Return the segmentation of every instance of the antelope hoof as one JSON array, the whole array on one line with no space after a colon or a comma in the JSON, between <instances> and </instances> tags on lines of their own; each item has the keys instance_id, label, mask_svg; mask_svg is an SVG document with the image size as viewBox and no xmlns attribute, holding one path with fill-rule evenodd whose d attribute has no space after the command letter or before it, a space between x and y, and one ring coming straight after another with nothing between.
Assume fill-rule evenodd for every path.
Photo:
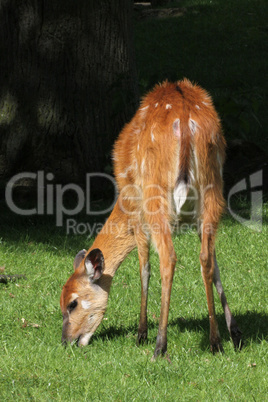
<instances>
[{"instance_id":1,"label":"antelope hoof","mask_svg":"<svg viewBox=\"0 0 268 402\"><path fill-rule=\"evenodd\" d=\"M162 356L164 356L166 352L166 350L162 350L161 348L156 348L154 352L154 354L152 358L152 361L155 361L157 357L161 355Z\"/></svg>"},{"instance_id":2,"label":"antelope hoof","mask_svg":"<svg viewBox=\"0 0 268 402\"><path fill-rule=\"evenodd\" d=\"M212 341L210 341L210 349L213 354L217 353L219 352L224 353L224 350L221 343L220 339L216 339Z\"/></svg>"},{"instance_id":3,"label":"antelope hoof","mask_svg":"<svg viewBox=\"0 0 268 402\"><path fill-rule=\"evenodd\" d=\"M151 359L151 362L157 361L155 360L160 356L164 357L166 353L167 352L164 352L160 349L158 349L156 348L153 355Z\"/></svg>"},{"instance_id":4,"label":"antelope hoof","mask_svg":"<svg viewBox=\"0 0 268 402\"><path fill-rule=\"evenodd\" d=\"M231 336L234 346L235 349L240 350L241 350L243 346L242 333L238 326L236 326L231 328Z\"/></svg>"},{"instance_id":5,"label":"antelope hoof","mask_svg":"<svg viewBox=\"0 0 268 402\"><path fill-rule=\"evenodd\" d=\"M147 330L142 330L144 331L139 331L137 337L136 341L136 345L138 346L147 342L147 334L148 336Z\"/></svg>"},{"instance_id":6,"label":"antelope hoof","mask_svg":"<svg viewBox=\"0 0 268 402\"><path fill-rule=\"evenodd\" d=\"M157 340L156 345L154 353L152 360L152 361L154 360L160 355L164 356L166 354L167 350L167 340L163 341L159 335L157 338Z\"/></svg>"}]
</instances>

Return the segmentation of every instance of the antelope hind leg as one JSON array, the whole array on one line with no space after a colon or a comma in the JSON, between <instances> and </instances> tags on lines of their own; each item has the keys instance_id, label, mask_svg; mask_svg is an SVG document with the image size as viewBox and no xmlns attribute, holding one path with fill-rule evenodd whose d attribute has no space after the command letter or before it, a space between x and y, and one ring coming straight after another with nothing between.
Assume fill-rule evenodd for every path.
<instances>
[{"instance_id":1,"label":"antelope hind leg","mask_svg":"<svg viewBox=\"0 0 268 402\"><path fill-rule=\"evenodd\" d=\"M242 333L238 326L238 325L231 312L225 295L220 276L220 273L219 268L217 262L215 252L214 255L214 269L213 282L215 286L221 302L224 311L227 327L233 342L235 348L237 349L241 349L243 345L242 337Z\"/></svg>"}]
</instances>

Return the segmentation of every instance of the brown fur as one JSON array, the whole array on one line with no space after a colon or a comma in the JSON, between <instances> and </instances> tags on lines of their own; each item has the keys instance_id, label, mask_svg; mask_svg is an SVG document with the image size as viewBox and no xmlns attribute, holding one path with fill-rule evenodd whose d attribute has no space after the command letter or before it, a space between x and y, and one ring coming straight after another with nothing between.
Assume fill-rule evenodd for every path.
<instances>
[{"instance_id":1,"label":"brown fur","mask_svg":"<svg viewBox=\"0 0 268 402\"><path fill-rule=\"evenodd\" d=\"M202 243L200 257L203 278L207 297L210 321L210 341L212 351L221 349L220 340L215 313L212 286L214 278L215 254L215 237L218 224L224 205L222 191L223 185L221 171L225 156L225 142L222 132L220 121L207 92L185 79L177 83L166 82L157 86L145 96L135 116L124 128L114 146L114 169L119 192L119 197L111 215L89 251L97 248L102 251L105 263L104 275L95 283L91 283L87 275L84 258L64 287L61 298L61 306L65 320L63 332L63 340L71 340L88 333L94 332L101 320L105 310L112 279L119 265L134 247L138 247L142 287L141 298L141 312L138 337L138 343L147 338L147 301L149 277L149 242L152 240L159 254L162 285L161 308L159 328L154 356L167 351L167 328L170 297L176 258L171 236L173 226L185 220L189 221L189 214L185 217L182 209L179 218L175 212L173 197L174 192L178 186L188 195L192 188L198 196L195 205L195 214L190 215L190 221L197 222ZM82 299L90 302L92 306L87 313L98 316L92 327L84 324L87 316L80 305ZM76 311L69 313L67 309L73 294L78 295ZM174 132L174 123L177 119L178 130ZM237 334L239 330L234 326Z\"/></svg>"}]
</instances>

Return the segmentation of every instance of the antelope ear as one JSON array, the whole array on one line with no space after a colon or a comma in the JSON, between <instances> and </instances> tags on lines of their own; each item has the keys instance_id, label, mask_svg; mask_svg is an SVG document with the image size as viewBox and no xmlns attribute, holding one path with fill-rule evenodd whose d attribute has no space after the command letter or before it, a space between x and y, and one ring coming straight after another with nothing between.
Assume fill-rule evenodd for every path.
<instances>
[{"instance_id":1,"label":"antelope ear","mask_svg":"<svg viewBox=\"0 0 268 402\"><path fill-rule=\"evenodd\" d=\"M102 253L101 250L97 249L93 249L86 257L85 262L85 268L86 272L89 277L90 280L94 282L100 278L103 272L105 264L104 263L104 258Z\"/></svg>"},{"instance_id":2,"label":"antelope ear","mask_svg":"<svg viewBox=\"0 0 268 402\"><path fill-rule=\"evenodd\" d=\"M82 249L84 250L79 251L74 260L73 267L75 271L79 266L81 262L85 257L86 253L86 250Z\"/></svg>"}]
</instances>

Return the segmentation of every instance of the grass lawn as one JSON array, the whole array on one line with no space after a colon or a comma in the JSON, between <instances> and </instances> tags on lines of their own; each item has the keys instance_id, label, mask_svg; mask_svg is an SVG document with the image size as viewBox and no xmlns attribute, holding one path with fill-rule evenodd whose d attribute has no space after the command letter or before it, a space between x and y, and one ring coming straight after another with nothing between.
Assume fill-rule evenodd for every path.
<instances>
[{"instance_id":1,"label":"grass lawn","mask_svg":"<svg viewBox=\"0 0 268 402\"><path fill-rule=\"evenodd\" d=\"M75 346L62 347L60 343L62 321L59 303L61 288L72 270L73 257L78 250L91 244L86 236L66 235L63 228L55 230L54 222L38 218L17 217L6 211L2 220L0 260L7 274L25 274L27 278L0 285L1 310L0 323L0 400L93 400L139 401L148 400L218 400L251 400L262 401L267 400L268 387L267 364L268 348L267 267L268 203L264 205L265 223L262 232L254 232L236 222L229 216L225 216L221 224L217 240L218 259L227 296L231 307L243 333L245 345L241 352L235 352L228 334L219 300L216 297L216 306L225 354L212 355L209 350L208 334L209 328L205 293L200 273L198 256L200 245L196 233L191 231L173 238L178 259L173 286L168 332L168 351L172 362L159 358L154 364L150 360L153 353L157 331L160 305L160 279L157 254L152 250L151 254L152 272L148 310L149 324L149 342L139 348L135 346L138 320L140 290L137 251L132 252L124 262L115 276L105 318L88 346L82 349Z\"/></svg>"},{"instance_id":2,"label":"grass lawn","mask_svg":"<svg viewBox=\"0 0 268 402\"><path fill-rule=\"evenodd\" d=\"M4 200L0 200L1 217L0 232L0 267L5 267L4 274L22 274L27 277L5 284L0 282L0 401L19 400L56 401L201 401L268 401L268 275L268 203L263 203L263 225L260 233L243 226L228 215L223 216L217 239L217 254L223 282L230 307L241 328L245 345L241 352L234 351L227 331L220 303L216 295L216 309L225 353L212 355L209 350L209 328L206 299L199 266L199 241L195 232L190 231L173 239L178 259L172 293L168 332L168 351L171 361L161 358L151 363L158 328L161 288L157 254L151 249L152 275L150 285L148 313L149 327L149 342L139 347L135 346L140 304L140 283L137 251L133 251L119 269L114 279L105 318L87 347L60 346L62 321L59 303L61 288L72 271L73 258L80 249L89 247L92 241L87 235L66 234L66 227L55 227L55 216L23 217L13 214L8 210ZM267 150L267 68L268 52L267 1L263 0L217 0L183 0L172 6L184 7L183 16L158 19L137 19L135 25L136 55L141 92L145 92L156 82L167 78L173 80L186 76L211 91L224 124L227 138L240 138L255 142ZM93 224L90 218L82 214L74 219ZM244 208L248 208L248 204L239 204Z\"/></svg>"}]
</instances>

